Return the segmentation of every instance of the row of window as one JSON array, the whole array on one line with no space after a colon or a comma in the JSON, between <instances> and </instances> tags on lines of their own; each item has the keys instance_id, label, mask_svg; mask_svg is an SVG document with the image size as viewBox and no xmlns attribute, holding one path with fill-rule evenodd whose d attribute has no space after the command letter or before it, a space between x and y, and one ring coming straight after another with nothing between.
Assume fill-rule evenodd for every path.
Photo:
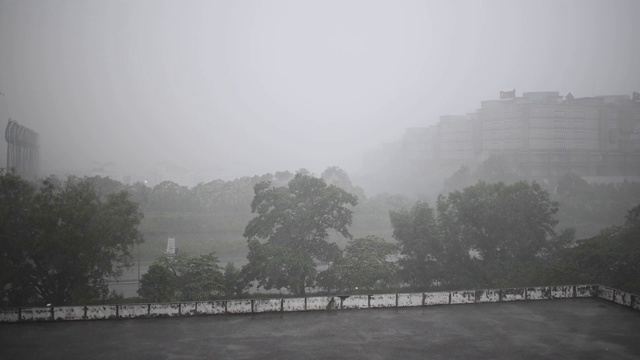
<instances>
[{"instance_id":1,"label":"row of window","mask_svg":"<svg viewBox=\"0 0 640 360\"><path fill-rule=\"evenodd\" d=\"M556 141L554 145L555 149L587 149L587 145L585 143L581 142L574 142Z\"/></svg>"},{"instance_id":2,"label":"row of window","mask_svg":"<svg viewBox=\"0 0 640 360\"><path fill-rule=\"evenodd\" d=\"M580 138L584 138L585 136L585 131L579 130L577 130L572 132L570 131L556 131L555 134L555 138L564 138L571 137Z\"/></svg>"}]
</instances>

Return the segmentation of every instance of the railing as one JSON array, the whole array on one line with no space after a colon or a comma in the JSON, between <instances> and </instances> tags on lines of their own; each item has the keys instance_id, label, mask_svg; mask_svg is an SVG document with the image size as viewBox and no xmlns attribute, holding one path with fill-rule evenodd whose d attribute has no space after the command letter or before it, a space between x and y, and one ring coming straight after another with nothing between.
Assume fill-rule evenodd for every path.
<instances>
[{"instance_id":1,"label":"railing","mask_svg":"<svg viewBox=\"0 0 640 360\"><path fill-rule=\"evenodd\" d=\"M600 285L591 284L538 287L470 290L440 292L329 296L321 296L297 298L221 300L186 302L108 305L66 306L33 307L0 309L0 323L14 323L18 322L92 320L121 319L232 314L256 314L261 313L359 309L390 308L443 305L506 302L526 300L564 299L571 298L601 298L640 311L640 296Z\"/></svg>"}]
</instances>

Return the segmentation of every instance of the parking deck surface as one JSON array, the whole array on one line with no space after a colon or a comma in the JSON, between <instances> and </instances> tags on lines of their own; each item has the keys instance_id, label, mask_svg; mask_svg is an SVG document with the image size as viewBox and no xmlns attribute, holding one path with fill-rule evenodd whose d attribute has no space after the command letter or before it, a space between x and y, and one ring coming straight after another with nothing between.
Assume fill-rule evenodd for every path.
<instances>
[{"instance_id":1,"label":"parking deck surface","mask_svg":"<svg viewBox=\"0 0 640 360\"><path fill-rule=\"evenodd\" d=\"M590 298L405 308L329 311L179 318L5 324L0 324L0 358L5 359L541 359L640 359L640 312L599 299Z\"/></svg>"}]
</instances>

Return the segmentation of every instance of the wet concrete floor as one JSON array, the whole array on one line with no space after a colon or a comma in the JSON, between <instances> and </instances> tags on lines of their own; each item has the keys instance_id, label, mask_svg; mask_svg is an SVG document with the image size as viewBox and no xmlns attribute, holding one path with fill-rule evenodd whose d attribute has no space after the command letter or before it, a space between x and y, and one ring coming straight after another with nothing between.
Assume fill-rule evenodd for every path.
<instances>
[{"instance_id":1,"label":"wet concrete floor","mask_svg":"<svg viewBox=\"0 0 640 360\"><path fill-rule=\"evenodd\" d=\"M391 309L348 310L341 311L176 318L38 323L0 324L0 359L542 359L640 359L640 312L599 299L564 299L554 300Z\"/></svg>"}]
</instances>

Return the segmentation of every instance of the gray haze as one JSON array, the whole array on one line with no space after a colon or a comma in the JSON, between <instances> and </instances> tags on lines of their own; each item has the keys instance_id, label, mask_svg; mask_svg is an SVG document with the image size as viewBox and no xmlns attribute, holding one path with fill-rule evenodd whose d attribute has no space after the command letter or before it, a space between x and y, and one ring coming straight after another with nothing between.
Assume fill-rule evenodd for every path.
<instances>
[{"instance_id":1,"label":"gray haze","mask_svg":"<svg viewBox=\"0 0 640 360\"><path fill-rule=\"evenodd\" d=\"M302 168L318 173L335 164L354 174L360 170L363 152L399 138L406 127L432 125L442 114L463 114L477 109L481 100L496 99L500 90L534 91L553 90L578 96L625 94L640 90L640 1L268 1L24 1L0 0L0 93L0 125L3 131L9 117L41 134L42 172L87 174L91 168L113 162L120 180L128 173L133 181L143 179L154 164L169 161L192 171L191 182ZM0 165L4 167L7 143L2 140Z\"/></svg>"}]
</instances>

